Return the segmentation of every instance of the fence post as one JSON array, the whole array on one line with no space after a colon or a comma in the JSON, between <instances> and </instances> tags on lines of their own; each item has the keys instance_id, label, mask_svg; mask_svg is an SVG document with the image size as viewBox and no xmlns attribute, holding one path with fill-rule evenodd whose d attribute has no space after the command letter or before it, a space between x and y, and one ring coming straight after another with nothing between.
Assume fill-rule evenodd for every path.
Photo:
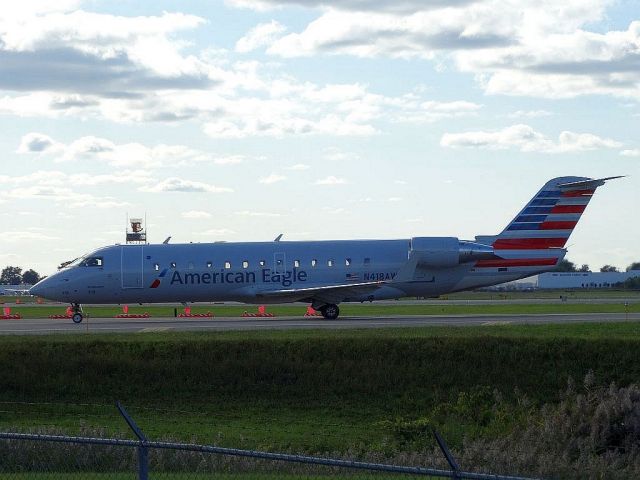
<instances>
[{"instance_id":1,"label":"fence post","mask_svg":"<svg viewBox=\"0 0 640 480\"><path fill-rule=\"evenodd\" d=\"M138 480L148 480L148 449L147 444L148 440L144 434L137 425L119 401L116 402L116 406L123 417L133 432L138 438L139 442L138 451Z\"/></svg>"},{"instance_id":2,"label":"fence post","mask_svg":"<svg viewBox=\"0 0 640 480\"><path fill-rule=\"evenodd\" d=\"M456 479L460 478L459 476L460 468L457 462L451 453L446 443L434 427L433 432L437 442L447 461L450 467L453 472L453 478Z\"/></svg>"}]
</instances>

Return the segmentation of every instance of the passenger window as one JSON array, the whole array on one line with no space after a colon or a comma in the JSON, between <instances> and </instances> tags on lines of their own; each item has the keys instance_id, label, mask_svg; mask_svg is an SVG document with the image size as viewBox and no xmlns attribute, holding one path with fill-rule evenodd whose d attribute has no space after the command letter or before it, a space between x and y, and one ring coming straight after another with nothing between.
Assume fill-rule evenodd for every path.
<instances>
[{"instance_id":1,"label":"passenger window","mask_svg":"<svg viewBox=\"0 0 640 480\"><path fill-rule=\"evenodd\" d=\"M327 264L329 267L333 267L334 263L333 259L329 259L327 262Z\"/></svg>"},{"instance_id":2,"label":"passenger window","mask_svg":"<svg viewBox=\"0 0 640 480\"><path fill-rule=\"evenodd\" d=\"M276 262L277 267L278 266L281 266L283 264L283 260L282 259L278 259Z\"/></svg>"},{"instance_id":3,"label":"passenger window","mask_svg":"<svg viewBox=\"0 0 640 480\"><path fill-rule=\"evenodd\" d=\"M300 261L298 260L294 260L294 266L295 268L299 268L300 266Z\"/></svg>"},{"instance_id":4,"label":"passenger window","mask_svg":"<svg viewBox=\"0 0 640 480\"><path fill-rule=\"evenodd\" d=\"M311 265L312 267L316 267L317 263L317 260L316 259L312 259L311 261Z\"/></svg>"},{"instance_id":5,"label":"passenger window","mask_svg":"<svg viewBox=\"0 0 640 480\"><path fill-rule=\"evenodd\" d=\"M225 261L224 266L225 269L230 269L231 267L231 263L229 261Z\"/></svg>"},{"instance_id":6,"label":"passenger window","mask_svg":"<svg viewBox=\"0 0 640 480\"><path fill-rule=\"evenodd\" d=\"M367 257L368 258L364 258L364 265L369 265L371 263L371 259Z\"/></svg>"},{"instance_id":7,"label":"passenger window","mask_svg":"<svg viewBox=\"0 0 640 480\"><path fill-rule=\"evenodd\" d=\"M188 268L189 270L193 270L194 268L194 264L193 262L189 262L188 264Z\"/></svg>"},{"instance_id":8,"label":"passenger window","mask_svg":"<svg viewBox=\"0 0 640 480\"><path fill-rule=\"evenodd\" d=\"M351 260L350 258L346 258L345 261L345 265L347 266L351 266Z\"/></svg>"},{"instance_id":9,"label":"passenger window","mask_svg":"<svg viewBox=\"0 0 640 480\"><path fill-rule=\"evenodd\" d=\"M154 264L154 269L155 271L159 271L159 264L157 263Z\"/></svg>"},{"instance_id":10,"label":"passenger window","mask_svg":"<svg viewBox=\"0 0 640 480\"><path fill-rule=\"evenodd\" d=\"M177 265L176 262L171 262L170 264L170 268L175 269Z\"/></svg>"},{"instance_id":11,"label":"passenger window","mask_svg":"<svg viewBox=\"0 0 640 480\"><path fill-rule=\"evenodd\" d=\"M249 267L249 262L246 260L245 259L242 263L242 267L245 269Z\"/></svg>"},{"instance_id":12,"label":"passenger window","mask_svg":"<svg viewBox=\"0 0 640 480\"><path fill-rule=\"evenodd\" d=\"M264 267L266 264L265 260L260 260L259 262L259 266L262 267Z\"/></svg>"},{"instance_id":13,"label":"passenger window","mask_svg":"<svg viewBox=\"0 0 640 480\"><path fill-rule=\"evenodd\" d=\"M212 268L213 264L211 261L207 261L206 265L208 269Z\"/></svg>"}]
</instances>

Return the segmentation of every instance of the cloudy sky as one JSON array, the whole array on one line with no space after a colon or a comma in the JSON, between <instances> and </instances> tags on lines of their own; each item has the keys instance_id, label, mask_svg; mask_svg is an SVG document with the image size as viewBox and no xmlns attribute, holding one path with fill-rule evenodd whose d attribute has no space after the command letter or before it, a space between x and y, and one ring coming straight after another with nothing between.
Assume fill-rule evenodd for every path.
<instances>
[{"instance_id":1,"label":"cloudy sky","mask_svg":"<svg viewBox=\"0 0 640 480\"><path fill-rule=\"evenodd\" d=\"M0 265L17 265L50 274L58 264L103 245L122 242L126 216L147 215L150 240L158 243L171 234L173 241L268 240L283 232L286 239L381 238L439 235L466 237L498 233L547 179L564 174L595 177L630 175L599 190L569 242L569 259L597 267L609 262L623 268L640 257L640 1L574 0L313 0L139 1L23 0L0 5Z\"/></svg>"}]
</instances>

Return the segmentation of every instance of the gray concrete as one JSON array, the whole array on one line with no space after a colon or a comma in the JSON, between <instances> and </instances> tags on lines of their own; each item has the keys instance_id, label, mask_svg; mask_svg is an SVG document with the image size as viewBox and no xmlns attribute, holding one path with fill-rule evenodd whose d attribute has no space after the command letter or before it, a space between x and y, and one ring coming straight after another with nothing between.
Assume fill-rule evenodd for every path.
<instances>
[{"instance_id":1,"label":"gray concrete","mask_svg":"<svg viewBox=\"0 0 640 480\"><path fill-rule=\"evenodd\" d=\"M331 329L448 326L474 326L509 324L537 324L593 322L640 321L640 314L622 314L581 314L497 315L454 315L371 317L344 317L334 321L328 321L321 318L297 317L265 318L243 318L231 317L188 319L160 318L136 319L91 318L77 325L68 320L37 319L5 320L0 321L0 334L43 334L66 333L92 333L190 331L227 331L288 329Z\"/></svg>"}]
</instances>

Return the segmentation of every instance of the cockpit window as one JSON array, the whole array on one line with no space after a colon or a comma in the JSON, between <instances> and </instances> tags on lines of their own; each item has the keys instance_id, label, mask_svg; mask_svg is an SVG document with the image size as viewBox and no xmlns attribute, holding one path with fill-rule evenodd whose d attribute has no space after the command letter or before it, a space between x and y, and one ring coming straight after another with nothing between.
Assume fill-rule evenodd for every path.
<instances>
[{"instance_id":1,"label":"cockpit window","mask_svg":"<svg viewBox=\"0 0 640 480\"><path fill-rule=\"evenodd\" d=\"M103 267L103 257L95 257L91 256L93 257L88 257L83 260L80 264L80 266L87 267Z\"/></svg>"}]
</instances>

